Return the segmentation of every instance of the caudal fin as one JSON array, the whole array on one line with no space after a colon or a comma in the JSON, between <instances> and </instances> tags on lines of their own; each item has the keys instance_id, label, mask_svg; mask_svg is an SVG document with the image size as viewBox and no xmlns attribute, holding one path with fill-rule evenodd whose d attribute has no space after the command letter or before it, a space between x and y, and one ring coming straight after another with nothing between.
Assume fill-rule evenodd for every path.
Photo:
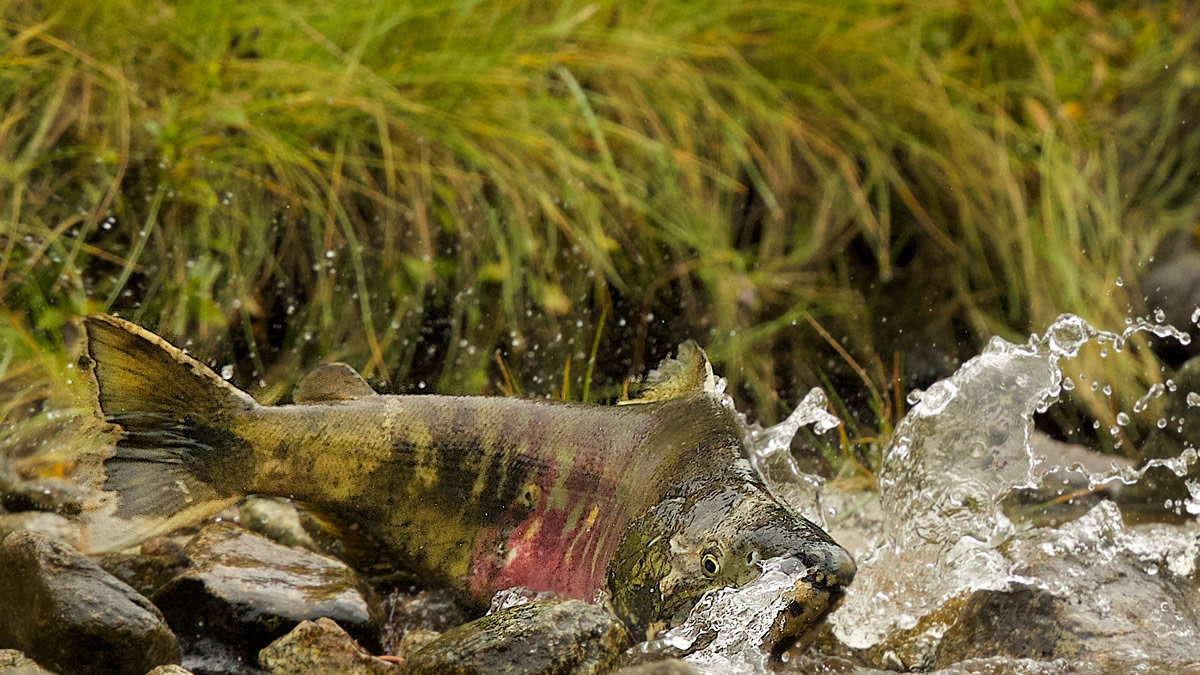
<instances>
[{"instance_id":1,"label":"caudal fin","mask_svg":"<svg viewBox=\"0 0 1200 675\"><path fill-rule=\"evenodd\" d=\"M217 513L243 497L241 478L249 467L250 445L232 431L232 422L258 405L251 397L228 384L208 368L163 339L127 321L107 315L92 314L83 321L100 410L106 420L121 427L114 453L103 461L103 475L96 478L101 491L96 507L85 514L86 547L92 552L121 550L149 537L164 534Z\"/></svg>"}]
</instances>

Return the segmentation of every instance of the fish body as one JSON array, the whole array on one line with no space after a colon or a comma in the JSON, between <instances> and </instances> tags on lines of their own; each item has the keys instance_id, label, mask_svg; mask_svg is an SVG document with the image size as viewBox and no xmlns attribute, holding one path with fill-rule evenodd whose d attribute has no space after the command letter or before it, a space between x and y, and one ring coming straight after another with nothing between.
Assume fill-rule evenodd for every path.
<instances>
[{"instance_id":1,"label":"fish body","mask_svg":"<svg viewBox=\"0 0 1200 675\"><path fill-rule=\"evenodd\" d=\"M103 489L107 497L89 531L93 551L118 549L213 513L252 493L290 497L353 524L406 568L433 582L455 587L480 606L500 589L519 586L590 601L605 589L622 618L639 631L676 623L707 588L744 583L754 576L757 560L778 555L803 555L828 572L825 585L841 588L853 574L853 561L822 530L780 506L740 464L741 437L730 411L702 385L708 366L697 346L681 348L681 358L666 365L638 405L602 406L510 398L378 395L350 367L336 363L319 368L299 382L292 405L262 406L165 341L127 321L96 314L84 319L99 411L121 430L114 452L104 463Z\"/></svg>"}]
</instances>

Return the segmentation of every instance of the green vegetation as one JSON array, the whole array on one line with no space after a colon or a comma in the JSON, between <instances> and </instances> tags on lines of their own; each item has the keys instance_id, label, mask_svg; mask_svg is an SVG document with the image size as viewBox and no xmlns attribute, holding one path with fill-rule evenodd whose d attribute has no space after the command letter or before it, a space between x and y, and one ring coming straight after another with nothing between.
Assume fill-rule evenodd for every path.
<instances>
[{"instance_id":1,"label":"green vegetation","mask_svg":"<svg viewBox=\"0 0 1200 675\"><path fill-rule=\"evenodd\" d=\"M763 420L775 420L811 386L825 384L848 420L847 444L887 432L901 411L902 392L947 369L940 357L966 358L992 335L1021 340L1066 311L1113 329L1146 310L1134 282L1163 235L1198 223L1200 139L1195 118L1200 80L1200 16L1186 3L808 1L535 3L384 0L377 2L12 0L0 13L0 366L9 397L3 416L31 397L27 383L56 381L63 323L81 312L111 310L172 338L214 364L233 364L232 380L265 400L280 400L307 367L322 359L347 360L384 390L618 397L626 383L688 336L705 344L744 407ZM1144 349L1094 365L1130 403L1162 375ZM1079 405L1108 428L1113 403L1079 386Z\"/></svg>"}]
</instances>

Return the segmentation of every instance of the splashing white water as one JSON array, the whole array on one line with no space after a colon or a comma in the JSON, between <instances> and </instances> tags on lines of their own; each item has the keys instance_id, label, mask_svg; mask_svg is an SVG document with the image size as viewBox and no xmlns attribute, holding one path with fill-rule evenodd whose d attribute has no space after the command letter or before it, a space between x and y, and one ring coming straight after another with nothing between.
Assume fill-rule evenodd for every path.
<instances>
[{"instance_id":1,"label":"splashing white water","mask_svg":"<svg viewBox=\"0 0 1200 675\"><path fill-rule=\"evenodd\" d=\"M955 374L909 399L916 405L901 422L884 450L878 483L884 521L885 542L860 562L858 578L848 591L845 603L830 619L837 637L848 646L861 649L877 644L893 631L917 627L920 618L966 591L1007 589L1015 585L1037 586L1040 581L1017 573L1018 566L999 547L1012 539L1016 529L1001 511L1000 501L1012 488L1034 487L1034 458L1030 445L1034 413L1043 412L1056 401L1065 387L1059 361L1076 356L1084 345L1093 341L1119 351L1136 332L1148 332L1187 344L1191 338L1172 327L1138 320L1120 334L1096 329L1076 315L1062 315L1048 328L1044 339L1034 334L1026 345L1016 345L994 337L982 354L964 364ZM1094 487L1115 479L1133 483L1153 466L1163 466L1181 476L1196 458L1194 449L1175 459L1153 461L1142 470L1122 469L1094 475L1082 470Z\"/></svg>"},{"instance_id":2,"label":"splashing white water","mask_svg":"<svg viewBox=\"0 0 1200 675\"><path fill-rule=\"evenodd\" d=\"M773 558L761 562L763 573L756 579L739 588L727 588L706 592L683 623L662 633L659 638L638 648L643 651L654 653L670 650L689 653L684 659L705 673L748 674L767 672L768 653L763 647L763 642L776 619L789 603L787 594L806 573L795 558Z\"/></svg>"}]
</instances>

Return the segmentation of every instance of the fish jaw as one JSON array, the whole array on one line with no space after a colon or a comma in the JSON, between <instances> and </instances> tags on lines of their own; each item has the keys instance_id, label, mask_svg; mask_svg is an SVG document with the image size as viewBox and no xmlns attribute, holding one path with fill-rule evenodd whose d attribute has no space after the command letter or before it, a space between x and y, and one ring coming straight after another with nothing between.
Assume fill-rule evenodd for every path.
<instances>
[{"instance_id":1,"label":"fish jaw","mask_svg":"<svg viewBox=\"0 0 1200 675\"><path fill-rule=\"evenodd\" d=\"M813 562L785 595L788 602L778 615L764 638L764 648L776 657L794 647L805 648L815 640L824 621L841 603L844 598L846 587L852 582L856 572L856 565L849 553L835 543L824 547L818 547L808 552L807 561Z\"/></svg>"}]
</instances>

